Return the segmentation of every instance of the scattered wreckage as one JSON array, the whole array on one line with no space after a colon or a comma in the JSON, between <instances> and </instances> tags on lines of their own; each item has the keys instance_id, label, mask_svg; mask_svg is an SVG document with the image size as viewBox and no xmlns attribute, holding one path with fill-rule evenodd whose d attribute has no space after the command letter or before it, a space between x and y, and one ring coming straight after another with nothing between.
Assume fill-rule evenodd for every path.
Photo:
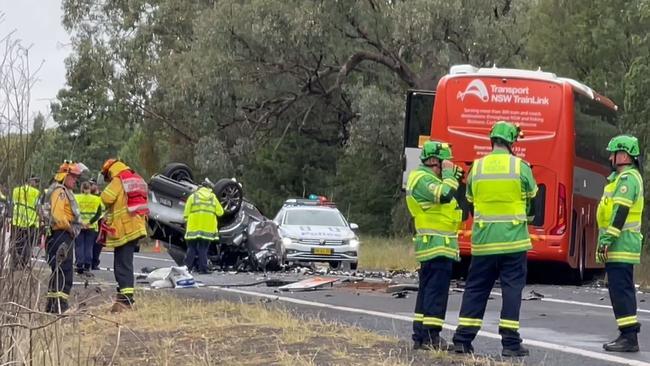
<instances>
[{"instance_id":1,"label":"scattered wreckage","mask_svg":"<svg viewBox=\"0 0 650 366\"><path fill-rule=\"evenodd\" d=\"M277 270L282 267L283 249L277 225L263 215L257 207L245 198L242 185L234 179L221 179L212 185L212 189L224 208L225 213L219 220L219 243L211 246L208 255L213 268L230 269L242 271L258 271ZM148 223L152 233L151 238L161 241L172 258L179 266L183 266L187 245L184 239L185 227L183 215L186 200L198 187L191 170L187 165L180 163L171 163L164 168L161 173L154 175L149 182L149 202L150 214Z\"/></svg>"}]
</instances>

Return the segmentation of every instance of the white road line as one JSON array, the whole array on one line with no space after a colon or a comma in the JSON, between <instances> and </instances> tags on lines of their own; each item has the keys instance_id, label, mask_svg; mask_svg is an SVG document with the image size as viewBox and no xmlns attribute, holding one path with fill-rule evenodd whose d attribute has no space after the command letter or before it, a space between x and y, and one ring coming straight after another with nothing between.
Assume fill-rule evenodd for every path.
<instances>
[{"instance_id":1,"label":"white road line","mask_svg":"<svg viewBox=\"0 0 650 366\"><path fill-rule=\"evenodd\" d=\"M230 288L223 288L215 286L206 286L209 288L221 291L259 297L267 298L285 302L316 307L368 315L385 318L411 322L413 318L405 316L370 310L341 306L274 295ZM527 339L523 341L524 344L545 349L578 355L581 356L619 364L635 366L650 366L650 363L635 360L631 360L612 355L590 351L568 346L540 341ZM501 336L499 334L483 331L479 331L478 335L489 338L501 340ZM443 328L454 331L457 326L449 324L445 324Z\"/></svg>"},{"instance_id":2,"label":"white road line","mask_svg":"<svg viewBox=\"0 0 650 366\"><path fill-rule=\"evenodd\" d=\"M134 258L144 259L157 261L170 262L175 263L175 261L171 259L161 258L150 257L139 255L134 255ZM106 254L113 255L115 254L112 252L102 252L102 254Z\"/></svg>"},{"instance_id":3,"label":"white road line","mask_svg":"<svg viewBox=\"0 0 650 366\"><path fill-rule=\"evenodd\" d=\"M612 310L612 306L608 305L599 304L584 302L569 300L563 300L561 299L544 297L544 298L539 299L539 301L566 304L584 306L589 307L608 309ZM641 309L637 309L637 313L645 313L650 314L650 310ZM493 290L490 294L494 296L498 296L501 297L502 295L501 293Z\"/></svg>"}]
</instances>

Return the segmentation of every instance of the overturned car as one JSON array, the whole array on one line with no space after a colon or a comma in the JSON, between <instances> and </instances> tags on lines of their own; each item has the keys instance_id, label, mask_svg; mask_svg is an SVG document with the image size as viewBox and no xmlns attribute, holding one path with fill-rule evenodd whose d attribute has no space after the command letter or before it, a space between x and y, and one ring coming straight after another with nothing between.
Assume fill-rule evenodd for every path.
<instances>
[{"instance_id":1,"label":"overturned car","mask_svg":"<svg viewBox=\"0 0 650 366\"><path fill-rule=\"evenodd\" d=\"M279 269L283 262L283 249L277 225L266 217L250 202L244 198L242 185L233 179L221 179L212 186L213 191L220 201L224 209L224 215L218 219L219 231L219 240L210 247L208 255L213 267L246 271L262 271ZM148 223L151 230L151 238L161 241L174 261L183 266L187 245L184 239L185 229L183 214L186 200L199 187L194 181L192 171L187 165L180 163L167 164L160 174L153 175L149 183L149 204L150 214Z\"/></svg>"}]
</instances>

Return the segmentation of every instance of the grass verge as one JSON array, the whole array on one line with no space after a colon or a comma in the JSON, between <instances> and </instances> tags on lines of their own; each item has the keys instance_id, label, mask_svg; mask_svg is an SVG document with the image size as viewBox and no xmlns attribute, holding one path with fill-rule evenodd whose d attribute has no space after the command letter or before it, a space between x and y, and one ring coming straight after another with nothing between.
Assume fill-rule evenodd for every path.
<instances>
[{"instance_id":1,"label":"grass verge","mask_svg":"<svg viewBox=\"0 0 650 366\"><path fill-rule=\"evenodd\" d=\"M413 241L409 238L369 237L362 237L360 250L359 267L366 270L416 270L419 266L415 258Z\"/></svg>"},{"instance_id":2,"label":"grass verge","mask_svg":"<svg viewBox=\"0 0 650 366\"><path fill-rule=\"evenodd\" d=\"M419 364L442 365L502 365L503 363L484 358L462 358L439 352L411 351L410 345L392 338L358 328L310 318L297 317L286 311L262 303L249 304L220 301L212 302L177 297L171 294L148 292L139 297L137 310L113 316L105 315L94 317L71 317L59 323L49 336L55 343L60 357L45 357L34 360L40 365L84 365L91 364L144 365L383 365L406 365ZM98 314L106 308L103 304L104 309L90 308Z\"/></svg>"}]
</instances>

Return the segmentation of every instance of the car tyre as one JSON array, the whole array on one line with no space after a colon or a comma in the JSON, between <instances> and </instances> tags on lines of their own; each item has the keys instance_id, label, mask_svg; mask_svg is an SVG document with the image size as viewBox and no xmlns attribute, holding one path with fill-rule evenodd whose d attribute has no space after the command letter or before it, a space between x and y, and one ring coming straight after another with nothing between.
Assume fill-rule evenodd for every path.
<instances>
[{"instance_id":1,"label":"car tyre","mask_svg":"<svg viewBox=\"0 0 650 366\"><path fill-rule=\"evenodd\" d=\"M350 268L350 270L355 271L356 271L358 267L358 263L357 262L353 262L349 264Z\"/></svg>"},{"instance_id":2,"label":"car tyre","mask_svg":"<svg viewBox=\"0 0 650 366\"><path fill-rule=\"evenodd\" d=\"M213 191L219 200L224 210L224 218L231 217L238 213L243 203L243 189L241 185L232 179L221 179L214 184Z\"/></svg>"},{"instance_id":3,"label":"car tyre","mask_svg":"<svg viewBox=\"0 0 650 366\"><path fill-rule=\"evenodd\" d=\"M191 168L187 165L183 163L168 163L163 169L161 173L164 176L176 181L184 181L193 182L194 177Z\"/></svg>"}]
</instances>

